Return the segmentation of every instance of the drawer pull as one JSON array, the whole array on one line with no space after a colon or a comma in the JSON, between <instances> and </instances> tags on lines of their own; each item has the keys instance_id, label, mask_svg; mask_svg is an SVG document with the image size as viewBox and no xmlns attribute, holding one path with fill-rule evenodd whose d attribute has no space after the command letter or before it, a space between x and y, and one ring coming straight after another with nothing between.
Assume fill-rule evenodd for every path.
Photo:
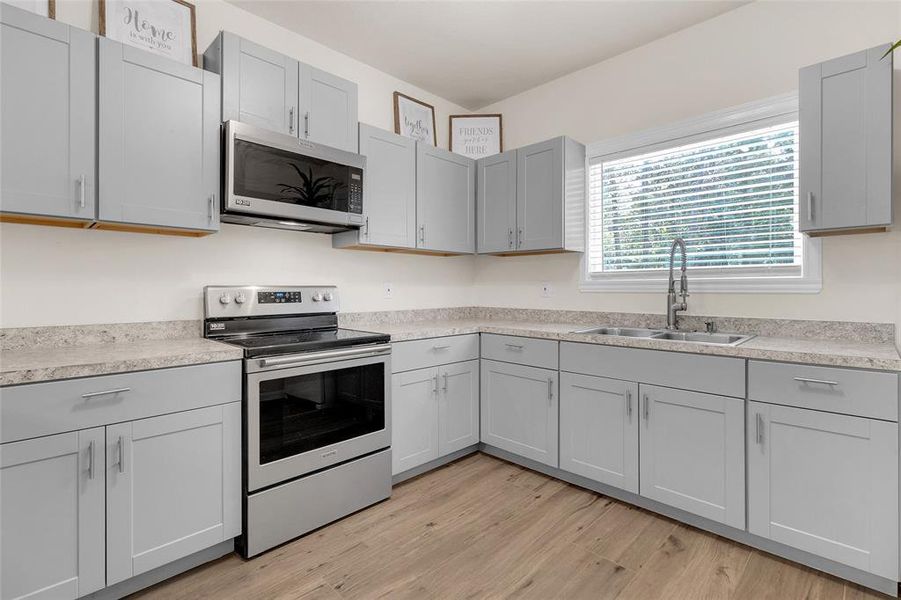
<instances>
[{"instance_id":1,"label":"drawer pull","mask_svg":"<svg viewBox=\"0 0 901 600\"><path fill-rule=\"evenodd\" d=\"M794 377L793 379L798 382L802 383L817 384L831 386L836 386L840 383L836 381L823 380L810 378L800 377Z\"/></svg>"},{"instance_id":2,"label":"drawer pull","mask_svg":"<svg viewBox=\"0 0 901 600\"><path fill-rule=\"evenodd\" d=\"M118 388L114 389L95 392L85 393L80 396L84 399L89 399L102 396L115 394L127 392L132 389L129 387L125 387L123 388Z\"/></svg>"},{"instance_id":3,"label":"drawer pull","mask_svg":"<svg viewBox=\"0 0 901 600\"><path fill-rule=\"evenodd\" d=\"M518 351L522 351L524 347L523 345L512 344L510 343L506 343L505 346L509 349Z\"/></svg>"},{"instance_id":4,"label":"drawer pull","mask_svg":"<svg viewBox=\"0 0 901 600\"><path fill-rule=\"evenodd\" d=\"M449 349L452 346L448 345L434 345L432 348L433 350L438 351Z\"/></svg>"}]
</instances>

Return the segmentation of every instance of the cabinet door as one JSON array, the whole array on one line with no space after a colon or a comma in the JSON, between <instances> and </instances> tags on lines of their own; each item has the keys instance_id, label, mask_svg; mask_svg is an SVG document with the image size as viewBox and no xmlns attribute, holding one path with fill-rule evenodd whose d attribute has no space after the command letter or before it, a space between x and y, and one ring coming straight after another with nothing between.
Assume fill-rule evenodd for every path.
<instances>
[{"instance_id":1,"label":"cabinet door","mask_svg":"<svg viewBox=\"0 0 901 600\"><path fill-rule=\"evenodd\" d=\"M642 420L640 431L640 495L739 529L745 528L744 431L744 401L740 399L652 386L640 385Z\"/></svg>"},{"instance_id":2,"label":"cabinet door","mask_svg":"<svg viewBox=\"0 0 901 600\"><path fill-rule=\"evenodd\" d=\"M111 585L239 535L241 530L241 461L240 402L222 405L118 424L106 428L107 467L107 584Z\"/></svg>"},{"instance_id":3,"label":"cabinet door","mask_svg":"<svg viewBox=\"0 0 901 600\"><path fill-rule=\"evenodd\" d=\"M478 252L485 253L511 251L515 249L516 207L516 150L512 150L477 160L477 225L478 229L477 246Z\"/></svg>"},{"instance_id":4,"label":"cabinet door","mask_svg":"<svg viewBox=\"0 0 901 600\"><path fill-rule=\"evenodd\" d=\"M236 120L284 134L296 135L300 116L298 112L299 89L298 84L298 61L224 31L221 35L222 114L222 120Z\"/></svg>"},{"instance_id":5,"label":"cabinet door","mask_svg":"<svg viewBox=\"0 0 901 600\"><path fill-rule=\"evenodd\" d=\"M748 417L748 528L751 533L890 579L898 579L898 427L897 423L795 408L750 402Z\"/></svg>"},{"instance_id":6,"label":"cabinet door","mask_svg":"<svg viewBox=\"0 0 901 600\"><path fill-rule=\"evenodd\" d=\"M892 223L892 56L882 57L889 46L881 46L800 69L799 77L800 192L801 204L800 227L801 231L812 231L884 225Z\"/></svg>"},{"instance_id":7,"label":"cabinet door","mask_svg":"<svg viewBox=\"0 0 901 600\"><path fill-rule=\"evenodd\" d=\"M486 360L481 360L481 441L516 454L554 467L558 467L558 407L557 394L558 386L557 371Z\"/></svg>"},{"instance_id":8,"label":"cabinet door","mask_svg":"<svg viewBox=\"0 0 901 600\"><path fill-rule=\"evenodd\" d=\"M439 399L438 418L439 430L439 455L443 456L475 444L479 443L479 360L473 360L439 367L438 373L441 384Z\"/></svg>"},{"instance_id":9,"label":"cabinet door","mask_svg":"<svg viewBox=\"0 0 901 600\"><path fill-rule=\"evenodd\" d=\"M392 474L397 474L435 459L439 456L438 408L437 404L438 388L438 368L426 368L392 375Z\"/></svg>"},{"instance_id":10,"label":"cabinet door","mask_svg":"<svg viewBox=\"0 0 901 600\"><path fill-rule=\"evenodd\" d=\"M639 448L638 443L638 383L567 373L561 373L560 387L560 468L621 489L635 493L639 492L638 469Z\"/></svg>"},{"instance_id":11,"label":"cabinet door","mask_svg":"<svg viewBox=\"0 0 901 600\"><path fill-rule=\"evenodd\" d=\"M219 76L102 37L99 41L99 220L110 222L211 231L219 228L218 204L216 200L219 188Z\"/></svg>"},{"instance_id":12,"label":"cabinet door","mask_svg":"<svg viewBox=\"0 0 901 600\"><path fill-rule=\"evenodd\" d=\"M104 588L104 476L103 427L0 445L0 547L2 580L0 598L76 598Z\"/></svg>"},{"instance_id":13,"label":"cabinet door","mask_svg":"<svg viewBox=\"0 0 901 600\"><path fill-rule=\"evenodd\" d=\"M418 248L442 252L471 253L475 251L475 160L423 143L417 143L416 187L417 191Z\"/></svg>"},{"instance_id":14,"label":"cabinet door","mask_svg":"<svg viewBox=\"0 0 901 600\"><path fill-rule=\"evenodd\" d=\"M416 188L415 184L416 168L416 146L414 140L364 124L360 124L360 153L367 157L363 184L365 224L360 233L361 240L369 244L411 248L416 247Z\"/></svg>"},{"instance_id":15,"label":"cabinet door","mask_svg":"<svg viewBox=\"0 0 901 600\"><path fill-rule=\"evenodd\" d=\"M0 89L0 128L2 135L0 154L0 211L93 220L96 208L96 116L95 35L5 4L0 4L0 71L2 78Z\"/></svg>"},{"instance_id":16,"label":"cabinet door","mask_svg":"<svg viewBox=\"0 0 901 600\"><path fill-rule=\"evenodd\" d=\"M517 149L517 184L516 188L517 208L517 249L525 251L562 248L563 243L563 180L564 139L561 137Z\"/></svg>"},{"instance_id":17,"label":"cabinet door","mask_svg":"<svg viewBox=\"0 0 901 600\"><path fill-rule=\"evenodd\" d=\"M303 122L300 126L300 135L313 142L353 152L358 152L357 139L358 117L357 99L358 95L357 84L306 64L300 64L300 103Z\"/></svg>"}]
</instances>

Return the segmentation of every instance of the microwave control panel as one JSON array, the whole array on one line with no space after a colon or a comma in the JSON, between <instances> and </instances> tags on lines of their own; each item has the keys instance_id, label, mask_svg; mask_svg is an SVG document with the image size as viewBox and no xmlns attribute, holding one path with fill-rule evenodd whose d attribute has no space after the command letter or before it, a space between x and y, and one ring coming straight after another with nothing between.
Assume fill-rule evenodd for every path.
<instances>
[{"instance_id":1,"label":"microwave control panel","mask_svg":"<svg viewBox=\"0 0 901 600\"><path fill-rule=\"evenodd\" d=\"M353 167L349 167L348 212L358 214L362 214L363 210L363 170Z\"/></svg>"}]
</instances>

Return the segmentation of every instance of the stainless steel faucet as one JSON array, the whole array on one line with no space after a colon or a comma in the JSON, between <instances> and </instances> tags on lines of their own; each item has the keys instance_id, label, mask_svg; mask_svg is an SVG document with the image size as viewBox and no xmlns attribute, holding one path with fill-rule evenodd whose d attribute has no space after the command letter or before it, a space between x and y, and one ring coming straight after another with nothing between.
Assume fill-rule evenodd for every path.
<instances>
[{"instance_id":1,"label":"stainless steel faucet","mask_svg":"<svg viewBox=\"0 0 901 600\"><path fill-rule=\"evenodd\" d=\"M687 301L688 293L686 267L687 266L686 247L684 240L681 238L675 238L670 249L666 323L666 328L670 330L674 330L678 328L678 312L687 310ZM675 283L673 273L673 267L675 252L677 245L681 250L681 255L680 302L676 301Z\"/></svg>"}]
</instances>

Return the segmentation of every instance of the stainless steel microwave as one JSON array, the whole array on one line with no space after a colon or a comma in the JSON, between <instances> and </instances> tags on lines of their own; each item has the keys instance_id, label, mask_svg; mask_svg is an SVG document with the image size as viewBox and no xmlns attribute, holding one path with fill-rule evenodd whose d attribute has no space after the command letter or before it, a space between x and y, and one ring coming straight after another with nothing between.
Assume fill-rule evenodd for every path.
<instances>
[{"instance_id":1,"label":"stainless steel microwave","mask_svg":"<svg viewBox=\"0 0 901 600\"><path fill-rule=\"evenodd\" d=\"M363 224L363 192L365 160L364 156L234 121L227 121L224 126L224 173L222 221L286 229L331 233L357 228Z\"/></svg>"}]
</instances>

